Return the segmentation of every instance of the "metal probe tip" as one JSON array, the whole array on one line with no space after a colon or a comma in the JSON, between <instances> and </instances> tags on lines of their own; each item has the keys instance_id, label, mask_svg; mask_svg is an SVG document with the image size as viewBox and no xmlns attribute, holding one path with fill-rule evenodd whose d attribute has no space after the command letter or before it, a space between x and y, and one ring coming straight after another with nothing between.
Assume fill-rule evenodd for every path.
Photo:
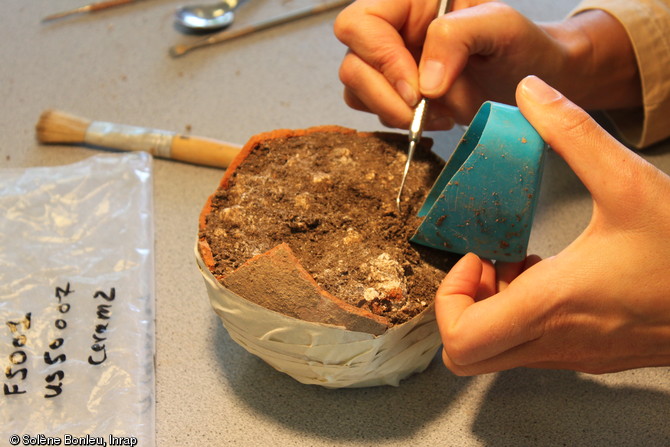
<instances>
[{"instance_id":1,"label":"metal probe tip","mask_svg":"<svg viewBox=\"0 0 670 447\"><path fill-rule=\"evenodd\" d=\"M424 97L419 103L415 109L413 119L409 129L409 148L401 183L396 200L396 205L399 212L401 211L400 203L405 183L412 159L418 142L420 141L422 132L426 109L427 101Z\"/></svg>"},{"instance_id":2,"label":"metal probe tip","mask_svg":"<svg viewBox=\"0 0 670 447\"><path fill-rule=\"evenodd\" d=\"M427 101L424 97L419 103L414 112L414 116L409 131L409 139L410 143L408 152L408 156L403 174L401 183L398 194L396 198L396 205L399 213L401 210L400 203L406 179L414 152L417 144L420 140L427 106ZM436 17L438 17L452 10L453 6L453 0L440 0L437 10Z\"/></svg>"}]
</instances>

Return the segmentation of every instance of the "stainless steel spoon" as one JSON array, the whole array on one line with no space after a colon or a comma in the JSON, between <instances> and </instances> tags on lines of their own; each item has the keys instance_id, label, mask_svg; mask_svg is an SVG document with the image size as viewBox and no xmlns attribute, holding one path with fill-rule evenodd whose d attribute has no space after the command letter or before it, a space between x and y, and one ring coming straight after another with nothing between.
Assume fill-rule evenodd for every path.
<instances>
[{"instance_id":1,"label":"stainless steel spoon","mask_svg":"<svg viewBox=\"0 0 670 447\"><path fill-rule=\"evenodd\" d=\"M184 6L177 9L175 13L175 21L180 25L186 28L194 30L211 30L223 28L232 24L234 20L234 9L238 6L239 0L222 0L213 4L208 4L188 6Z\"/></svg>"}]
</instances>

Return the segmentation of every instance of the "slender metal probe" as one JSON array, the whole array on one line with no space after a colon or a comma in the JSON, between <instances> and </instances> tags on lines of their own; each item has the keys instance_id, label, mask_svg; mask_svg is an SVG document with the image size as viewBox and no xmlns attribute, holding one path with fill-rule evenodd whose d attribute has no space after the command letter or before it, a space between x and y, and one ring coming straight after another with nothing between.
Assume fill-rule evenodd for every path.
<instances>
[{"instance_id":1,"label":"slender metal probe","mask_svg":"<svg viewBox=\"0 0 670 447\"><path fill-rule=\"evenodd\" d=\"M224 42L259 31L294 21L300 19L332 10L333 9L348 5L353 0L334 0L327 2L321 3L292 11L279 16L263 20L257 23L246 26L236 30L226 30L194 42L190 44L180 44L172 46L169 50L169 54L174 58L179 57L192 50L199 48Z\"/></svg>"},{"instance_id":2,"label":"slender metal probe","mask_svg":"<svg viewBox=\"0 0 670 447\"><path fill-rule=\"evenodd\" d=\"M399 212L401 210L400 205L405 182L416 147L421 138L425 118L427 109L427 98L422 98L414 111L414 115L409 130L409 145L408 154L400 186L396 200L396 205ZM436 16L436 18L452 10L453 0L440 0Z\"/></svg>"},{"instance_id":3,"label":"slender metal probe","mask_svg":"<svg viewBox=\"0 0 670 447\"><path fill-rule=\"evenodd\" d=\"M407 158L398 194L396 200L397 209L400 211L400 202L406 179L415 150L417 144L420 140L423 126L423 122L425 118L425 112L427 104L427 101L424 97L419 103L415 109L414 116L409 129L409 146Z\"/></svg>"}]
</instances>

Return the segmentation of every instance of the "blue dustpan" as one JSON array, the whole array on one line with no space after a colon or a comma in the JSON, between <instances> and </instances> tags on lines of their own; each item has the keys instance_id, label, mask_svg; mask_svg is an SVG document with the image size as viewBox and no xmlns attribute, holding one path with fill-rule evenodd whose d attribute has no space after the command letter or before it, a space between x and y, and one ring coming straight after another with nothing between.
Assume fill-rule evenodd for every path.
<instances>
[{"instance_id":1,"label":"blue dustpan","mask_svg":"<svg viewBox=\"0 0 670 447\"><path fill-rule=\"evenodd\" d=\"M507 261L519 261L525 258L541 180L543 164L547 146L537 132L522 115L518 108L493 102L487 102L482 105L459 144L430 191L418 214L423 220L411 240L416 243L456 253L472 252L484 258Z\"/></svg>"}]
</instances>

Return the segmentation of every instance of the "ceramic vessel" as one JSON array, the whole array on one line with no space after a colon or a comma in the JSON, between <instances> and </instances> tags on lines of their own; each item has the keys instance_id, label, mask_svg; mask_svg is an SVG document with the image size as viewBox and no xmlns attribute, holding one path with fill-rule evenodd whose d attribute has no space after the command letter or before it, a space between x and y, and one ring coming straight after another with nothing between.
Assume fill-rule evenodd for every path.
<instances>
[{"instance_id":1,"label":"ceramic vessel","mask_svg":"<svg viewBox=\"0 0 670 447\"><path fill-rule=\"evenodd\" d=\"M429 365L441 343L432 305L406 323L389 327L382 318L347 303L323 290L302 266L286 244L281 244L269 251L249 260L235 271L225 276L227 280L250 277L256 282L274 287L270 293L281 295L287 299L296 294L312 303L310 309L320 309L322 315L320 322L310 321L268 309L222 285L223 278L213 275L214 259L210 248L204 237L198 239L195 249L197 264L203 276L212 307L233 339L251 353L302 383L319 385L330 388L398 385L402 379L423 370ZM301 130L281 130L258 135L250 139L228 169L221 182L220 188L227 188L234 171L258 144L269 139L304 135L310 132L333 132L348 133L356 131L334 126L320 127ZM211 196L201 211L199 229L205 229L207 215L211 212Z\"/></svg>"}]
</instances>

